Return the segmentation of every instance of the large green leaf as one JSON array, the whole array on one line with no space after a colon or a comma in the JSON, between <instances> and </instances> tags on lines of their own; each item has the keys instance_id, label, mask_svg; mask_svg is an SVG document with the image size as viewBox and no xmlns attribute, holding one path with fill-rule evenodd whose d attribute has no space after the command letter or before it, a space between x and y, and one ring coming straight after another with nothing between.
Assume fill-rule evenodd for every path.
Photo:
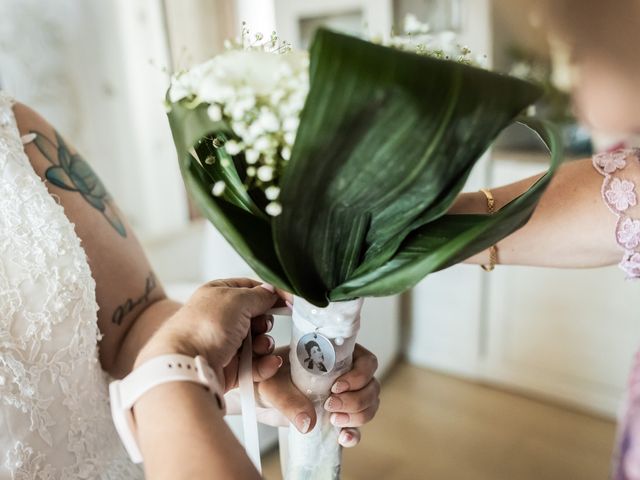
<instances>
[{"instance_id":1,"label":"large green leaf","mask_svg":"<svg viewBox=\"0 0 640 480\"><path fill-rule=\"evenodd\" d=\"M411 232L443 215L461 189L472 167L498 133L542 93L539 88L522 81L460 64L398 51L325 30L317 32L311 51L311 88L306 102L291 159L282 182L283 214L274 220L274 240L280 261L294 290L317 305L326 304L331 291L345 283L354 275L373 274L392 257Z\"/></svg>"},{"instance_id":2,"label":"large green leaf","mask_svg":"<svg viewBox=\"0 0 640 480\"><path fill-rule=\"evenodd\" d=\"M523 117L520 122L537 132L550 151L552 159L550 170L527 191L509 203L493 215L446 215L414 231L403 243L397 254L381 268L369 273L352 278L331 293L331 300L344 300L357 297L390 295L409 289L428 274L455 264L489 247L524 225L531 216L540 197L548 185L563 156L561 141L555 129L547 123Z\"/></svg>"},{"instance_id":3,"label":"large green leaf","mask_svg":"<svg viewBox=\"0 0 640 480\"><path fill-rule=\"evenodd\" d=\"M232 246L262 279L288 291L295 291L288 281L278 260L272 241L271 225L268 220L250 213L251 209L244 206L242 192L232 198L238 202L212 197L211 188L218 175L231 177L234 173L214 172L206 169L190 152L196 150L202 139L217 134L224 133L226 128L224 124L212 124L207 115L205 106L192 109L174 103L168 115L179 159L180 167L186 187L196 205L206 218L214 224Z\"/></svg>"}]
</instances>

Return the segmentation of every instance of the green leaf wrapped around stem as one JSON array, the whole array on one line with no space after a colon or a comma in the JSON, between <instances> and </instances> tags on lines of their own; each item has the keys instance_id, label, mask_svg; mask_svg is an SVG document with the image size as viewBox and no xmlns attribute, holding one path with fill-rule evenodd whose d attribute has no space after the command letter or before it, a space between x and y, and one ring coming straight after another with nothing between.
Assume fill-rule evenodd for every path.
<instances>
[{"instance_id":1,"label":"green leaf wrapped around stem","mask_svg":"<svg viewBox=\"0 0 640 480\"><path fill-rule=\"evenodd\" d=\"M540 198L562 160L563 152L561 141L557 132L550 123L529 118L521 118L519 122L536 132L547 146L551 154L551 169L524 193L506 205L493 215L446 215L414 231L407 237L394 257L379 269L363 275L353 277L331 293L331 301L344 300L358 297L391 295L409 289L430 273L443 269L460 262L489 247L524 225L530 218Z\"/></svg>"},{"instance_id":2,"label":"green leaf wrapped around stem","mask_svg":"<svg viewBox=\"0 0 640 480\"><path fill-rule=\"evenodd\" d=\"M287 276L299 295L321 306L355 276L373 274L396 254L400 246L415 229L427 225L444 214L462 188L472 168L500 131L541 94L540 89L532 84L458 63L439 60L387 48L321 29L317 34L311 52L311 88L304 108L291 159L282 181L281 201L284 213L274 220L274 243ZM364 218L368 223L366 235L350 235L352 227L362 228ZM336 208L349 214L336 215Z\"/></svg>"}]
</instances>

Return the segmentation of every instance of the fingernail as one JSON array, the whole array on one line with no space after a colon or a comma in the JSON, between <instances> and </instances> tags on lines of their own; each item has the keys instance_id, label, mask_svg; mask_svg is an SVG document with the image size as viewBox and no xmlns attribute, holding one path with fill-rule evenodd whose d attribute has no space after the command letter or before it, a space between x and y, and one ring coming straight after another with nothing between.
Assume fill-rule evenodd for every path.
<instances>
[{"instance_id":1,"label":"fingernail","mask_svg":"<svg viewBox=\"0 0 640 480\"><path fill-rule=\"evenodd\" d=\"M342 405L342 400L336 397L329 397L326 401L324 407L326 410L331 411L335 411L339 410Z\"/></svg>"},{"instance_id":2,"label":"fingernail","mask_svg":"<svg viewBox=\"0 0 640 480\"><path fill-rule=\"evenodd\" d=\"M283 363L283 358L281 356L277 356L279 362L278 364L278 368L282 367Z\"/></svg>"},{"instance_id":3,"label":"fingernail","mask_svg":"<svg viewBox=\"0 0 640 480\"><path fill-rule=\"evenodd\" d=\"M268 346L268 351L271 352L273 351L275 347L275 343L274 339L270 336L267 336L269 345Z\"/></svg>"},{"instance_id":4,"label":"fingernail","mask_svg":"<svg viewBox=\"0 0 640 480\"><path fill-rule=\"evenodd\" d=\"M273 320L269 319L267 319L266 324L267 328L266 331L268 332L272 330L273 326Z\"/></svg>"},{"instance_id":5,"label":"fingernail","mask_svg":"<svg viewBox=\"0 0 640 480\"><path fill-rule=\"evenodd\" d=\"M347 423L347 415L345 414L341 414L333 413L330 417L330 419L331 423L335 426L341 426Z\"/></svg>"},{"instance_id":6,"label":"fingernail","mask_svg":"<svg viewBox=\"0 0 640 480\"><path fill-rule=\"evenodd\" d=\"M285 303L287 306L288 307L291 309L293 309L293 304L291 302L287 301L285 301Z\"/></svg>"},{"instance_id":7,"label":"fingernail","mask_svg":"<svg viewBox=\"0 0 640 480\"><path fill-rule=\"evenodd\" d=\"M310 416L305 413L301 413L296 416L295 420L295 424L299 431L304 434L308 432L310 426L311 420Z\"/></svg>"},{"instance_id":8,"label":"fingernail","mask_svg":"<svg viewBox=\"0 0 640 480\"><path fill-rule=\"evenodd\" d=\"M265 289L272 293L275 293L275 289L272 285L265 283L264 283L260 285L260 286Z\"/></svg>"},{"instance_id":9,"label":"fingernail","mask_svg":"<svg viewBox=\"0 0 640 480\"><path fill-rule=\"evenodd\" d=\"M349 444L351 443L353 439L353 434L348 431L345 430L340 433L339 438L339 443L344 445L345 444Z\"/></svg>"},{"instance_id":10,"label":"fingernail","mask_svg":"<svg viewBox=\"0 0 640 480\"><path fill-rule=\"evenodd\" d=\"M347 382L343 381L337 381L332 387L331 391L334 393L341 393L348 390L349 386Z\"/></svg>"}]
</instances>

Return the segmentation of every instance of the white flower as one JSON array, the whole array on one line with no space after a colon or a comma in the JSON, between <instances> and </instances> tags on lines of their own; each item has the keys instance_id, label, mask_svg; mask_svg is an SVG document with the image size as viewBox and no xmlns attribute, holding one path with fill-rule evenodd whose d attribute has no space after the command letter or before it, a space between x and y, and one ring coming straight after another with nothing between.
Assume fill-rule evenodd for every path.
<instances>
[{"instance_id":1,"label":"white flower","mask_svg":"<svg viewBox=\"0 0 640 480\"><path fill-rule=\"evenodd\" d=\"M208 107L207 112L208 115L210 119L214 122L219 122L222 118L222 111L219 105L215 104L213 104Z\"/></svg>"},{"instance_id":2,"label":"white flower","mask_svg":"<svg viewBox=\"0 0 640 480\"><path fill-rule=\"evenodd\" d=\"M287 146L286 146L282 148L281 153L282 158L287 161L290 160L291 156L291 148Z\"/></svg>"},{"instance_id":3,"label":"white flower","mask_svg":"<svg viewBox=\"0 0 640 480\"><path fill-rule=\"evenodd\" d=\"M242 151L243 146L236 141L234 140L228 140L224 145L224 147L228 154L234 156L238 154Z\"/></svg>"},{"instance_id":4,"label":"white flower","mask_svg":"<svg viewBox=\"0 0 640 480\"><path fill-rule=\"evenodd\" d=\"M225 182L220 180L220 181L215 182L215 183L212 188L212 194L217 197L220 197L224 192L226 188L226 186Z\"/></svg>"},{"instance_id":5,"label":"white flower","mask_svg":"<svg viewBox=\"0 0 640 480\"><path fill-rule=\"evenodd\" d=\"M283 123L283 130L287 131L288 132L296 132L299 125L299 116L290 116L286 118L285 119Z\"/></svg>"},{"instance_id":6,"label":"white flower","mask_svg":"<svg viewBox=\"0 0 640 480\"><path fill-rule=\"evenodd\" d=\"M256 164L260 156L260 154L257 150L249 148L245 152L245 157L247 164Z\"/></svg>"},{"instance_id":7,"label":"white flower","mask_svg":"<svg viewBox=\"0 0 640 480\"><path fill-rule=\"evenodd\" d=\"M263 165L257 169L257 175L260 180L264 182L268 182L272 180L273 178L273 174L274 172L273 167L267 165Z\"/></svg>"},{"instance_id":8,"label":"white flower","mask_svg":"<svg viewBox=\"0 0 640 480\"><path fill-rule=\"evenodd\" d=\"M265 209L266 213L271 216L275 217L281 214L282 212L282 206L277 202L273 201L268 204Z\"/></svg>"},{"instance_id":9,"label":"white flower","mask_svg":"<svg viewBox=\"0 0 640 480\"><path fill-rule=\"evenodd\" d=\"M265 195L268 200L276 200L279 196L280 192L280 188L272 185L268 187L265 191Z\"/></svg>"},{"instance_id":10,"label":"white flower","mask_svg":"<svg viewBox=\"0 0 640 480\"><path fill-rule=\"evenodd\" d=\"M252 147L259 151L263 151L263 152L267 150L271 147L271 143L270 139L266 136L262 136L258 138L257 138Z\"/></svg>"},{"instance_id":11,"label":"white flower","mask_svg":"<svg viewBox=\"0 0 640 480\"><path fill-rule=\"evenodd\" d=\"M284 139L285 143L289 146L291 146L293 145L295 141L296 133L294 132L287 132L286 134L285 132Z\"/></svg>"},{"instance_id":12,"label":"white flower","mask_svg":"<svg viewBox=\"0 0 640 480\"><path fill-rule=\"evenodd\" d=\"M271 103L276 105L282 101L286 95L286 91L282 88L278 88L272 93L270 97L270 101Z\"/></svg>"},{"instance_id":13,"label":"white flower","mask_svg":"<svg viewBox=\"0 0 640 480\"><path fill-rule=\"evenodd\" d=\"M246 172L248 177L255 177L256 175L256 168L252 166L248 166L250 167L247 167Z\"/></svg>"},{"instance_id":14,"label":"white flower","mask_svg":"<svg viewBox=\"0 0 640 480\"><path fill-rule=\"evenodd\" d=\"M274 113L263 107L257 120L257 124L258 122L266 132L274 132L278 130L280 125L279 119Z\"/></svg>"}]
</instances>

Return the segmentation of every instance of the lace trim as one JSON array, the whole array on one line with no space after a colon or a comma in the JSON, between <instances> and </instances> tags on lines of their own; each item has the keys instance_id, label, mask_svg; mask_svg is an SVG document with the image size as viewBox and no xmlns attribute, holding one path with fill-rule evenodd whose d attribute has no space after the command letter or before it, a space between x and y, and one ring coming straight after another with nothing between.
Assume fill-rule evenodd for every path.
<instances>
[{"instance_id":1,"label":"lace trim","mask_svg":"<svg viewBox=\"0 0 640 480\"><path fill-rule=\"evenodd\" d=\"M593 166L604 178L601 192L603 200L608 207L618 218L615 231L616 241L625 252L619 266L626 274L628 279L640 279L640 219L631 218L625 211L639 203L635 183L631 180L623 177L621 173L627 166L629 161L640 161L640 149L621 149L612 152L602 153L593 156Z\"/></svg>"}]
</instances>

